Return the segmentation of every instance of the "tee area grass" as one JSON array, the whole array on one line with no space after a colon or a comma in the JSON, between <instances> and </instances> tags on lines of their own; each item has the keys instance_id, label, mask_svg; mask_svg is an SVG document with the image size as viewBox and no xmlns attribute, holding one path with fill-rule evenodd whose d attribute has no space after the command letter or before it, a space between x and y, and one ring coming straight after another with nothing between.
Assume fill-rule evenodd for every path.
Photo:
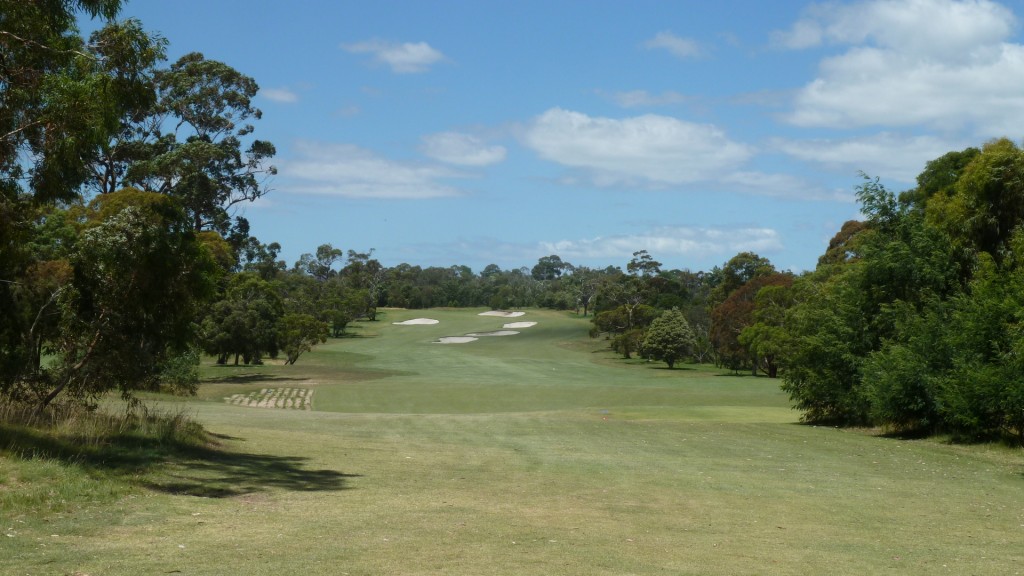
<instances>
[{"instance_id":1,"label":"tee area grass","mask_svg":"<svg viewBox=\"0 0 1024 576\"><path fill-rule=\"evenodd\" d=\"M204 367L205 384L194 399L147 398L171 413L183 412L202 423L219 443L212 448L172 451L158 462L115 452L74 459L49 450L0 456L0 574L122 574L247 575L312 574L578 574L1024 574L1024 454L998 445L958 446L939 441L886 438L869 431L799 425L776 381L690 366L670 371L664 365L619 359L586 336L587 320L549 311L528 310L523 318L478 317L479 310L385 311L378 322L355 324L348 338L329 341L291 366ZM311 410L246 407L225 402L228 397L258 400L288 388L311 392ZM537 321L514 336L484 337L467 344L436 344L438 337L499 330L506 322ZM437 325L396 326L391 323L418 317L438 319Z\"/></svg>"}]
</instances>

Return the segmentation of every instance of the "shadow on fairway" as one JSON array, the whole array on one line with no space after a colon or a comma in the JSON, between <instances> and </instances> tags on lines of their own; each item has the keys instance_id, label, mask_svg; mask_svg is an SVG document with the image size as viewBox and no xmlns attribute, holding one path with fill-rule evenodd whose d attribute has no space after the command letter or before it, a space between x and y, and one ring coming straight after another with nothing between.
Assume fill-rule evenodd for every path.
<instances>
[{"instance_id":1,"label":"shadow on fairway","mask_svg":"<svg viewBox=\"0 0 1024 576\"><path fill-rule=\"evenodd\" d=\"M236 452L219 447L216 443L200 446L127 433L108 436L100 440L69 436L57 436L22 426L10 426L0 423L0 455L9 454L26 458L59 460L71 466L77 466L96 476L115 477L161 492L207 497L230 497L273 489L300 491L337 491L346 489L346 479L359 476L328 469L312 470L304 467L308 458Z\"/></svg>"},{"instance_id":2,"label":"shadow on fairway","mask_svg":"<svg viewBox=\"0 0 1024 576\"><path fill-rule=\"evenodd\" d=\"M234 374L207 378L203 380L203 383L236 384L248 384L264 382L277 382L284 381L297 382L308 381L310 378L298 378L285 375L280 375L260 373L246 373L244 374Z\"/></svg>"},{"instance_id":3,"label":"shadow on fairway","mask_svg":"<svg viewBox=\"0 0 1024 576\"><path fill-rule=\"evenodd\" d=\"M173 469L161 475L160 479L141 483L147 488L165 493L215 498L238 496L273 489L296 491L338 491L347 489L346 479L361 476L328 469L310 470L303 467L308 458L223 451L218 449L193 448L184 452L182 459L174 463Z\"/></svg>"},{"instance_id":4,"label":"shadow on fairway","mask_svg":"<svg viewBox=\"0 0 1024 576\"><path fill-rule=\"evenodd\" d=\"M333 336L330 338L336 340L351 339L365 339L376 338L379 336L376 334L359 334L345 332L337 336Z\"/></svg>"}]
</instances>

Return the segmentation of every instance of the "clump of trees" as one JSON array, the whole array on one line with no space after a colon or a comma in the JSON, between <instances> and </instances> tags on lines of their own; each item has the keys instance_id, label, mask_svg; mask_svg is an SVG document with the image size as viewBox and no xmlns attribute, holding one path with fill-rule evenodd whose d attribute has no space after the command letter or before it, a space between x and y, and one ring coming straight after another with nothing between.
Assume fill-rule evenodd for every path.
<instances>
[{"instance_id":1,"label":"clump of trees","mask_svg":"<svg viewBox=\"0 0 1024 576\"><path fill-rule=\"evenodd\" d=\"M1024 299L1024 152L1010 140L998 139L976 148L950 153L928 163L913 189L896 196L874 179L866 178L857 191L866 221L844 227L814 270L793 283L795 303L789 312L789 355L783 386L809 421L848 424L881 424L897 431L948 432L961 439L981 440L1010 435L1024 441L1024 382L1020 352L1024 351L1024 334L1021 330Z\"/></svg>"},{"instance_id":2,"label":"clump of trees","mask_svg":"<svg viewBox=\"0 0 1024 576\"><path fill-rule=\"evenodd\" d=\"M115 21L121 0L80 0L65 2L0 1L0 216L0 397L30 403L42 409L61 397L88 404L113 389L130 398L134 390L169 387L185 392L194 390L199 329L206 308L224 296L230 274L239 268L248 237L248 223L227 216L231 205L260 197L266 191L263 178L276 172L268 162L274 154L274 145L251 137L261 112L250 103L258 88L254 80L225 65L193 52L165 68L165 39L145 31L138 20ZM105 24L86 39L74 26L79 15L105 20Z\"/></svg>"},{"instance_id":3,"label":"clump of trees","mask_svg":"<svg viewBox=\"0 0 1024 576\"><path fill-rule=\"evenodd\" d=\"M874 425L904 433L945 433L963 441L1012 437L1024 443L1024 241L1024 150L1008 139L996 139L980 147L951 152L926 164L914 188L896 195L875 179L865 176L856 193L866 219L844 223L813 270L799 275L779 271L765 258L744 252L706 273L667 272L643 251L635 254L625 273L615 270L601 274L590 305L594 312L592 334L607 336L611 347L628 359L634 354L653 359L666 358L654 342L672 308L677 306L690 324L693 338L687 354L672 357L708 361L733 370L778 377L806 422L842 425Z\"/></svg>"}]
</instances>

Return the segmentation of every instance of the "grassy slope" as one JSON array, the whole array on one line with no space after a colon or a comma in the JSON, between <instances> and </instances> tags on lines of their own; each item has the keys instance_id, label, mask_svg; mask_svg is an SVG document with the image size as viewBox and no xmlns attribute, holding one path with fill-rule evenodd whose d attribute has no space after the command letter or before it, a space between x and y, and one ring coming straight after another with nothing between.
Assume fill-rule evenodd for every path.
<instances>
[{"instance_id":1,"label":"grassy slope","mask_svg":"<svg viewBox=\"0 0 1024 576\"><path fill-rule=\"evenodd\" d=\"M100 467L75 467L52 462L0 461L0 504L8 497L0 539L0 572L15 574L131 574L179 572L183 574L596 574L1010 574L1024 572L1024 467L1019 450L885 439L858 432L800 426L774 382L695 369L669 371L651 363L625 366L585 338L585 322L542 310L511 320L481 317L465 311L389 311L382 322L357 325L358 337L329 342L290 367L210 368L200 398L183 404L222 439L226 453L195 453L174 464L114 476ZM223 404L223 396L278 386L314 387L314 412L243 408ZM493 337L462 345L432 344L436 337L499 329L505 321L540 322L513 337ZM64 504L21 496L63 483ZM441 319L436 326L394 326L389 323L419 316Z\"/></svg>"}]
</instances>

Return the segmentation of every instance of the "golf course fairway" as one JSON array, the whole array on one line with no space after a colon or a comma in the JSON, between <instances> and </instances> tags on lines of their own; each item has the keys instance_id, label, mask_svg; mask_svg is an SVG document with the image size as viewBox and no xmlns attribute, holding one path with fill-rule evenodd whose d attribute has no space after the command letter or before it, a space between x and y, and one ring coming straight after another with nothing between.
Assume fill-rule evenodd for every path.
<instances>
[{"instance_id":1,"label":"golf course fairway","mask_svg":"<svg viewBox=\"0 0 1024 576\"><path fill-rule=\"evenodd\" d=\"M147 404L194 419L216 438L217 446L169 461L104 466L46 459L0 460L0 498L8 498L0 530L0 573L14 575L329 575L462 574L467 575L1024 574L1024 458L1019 448L885 437L876 431L804 426L775 380L682 363L671 371L663 364L617 358L604 340L588 338L589 319L562 312L530 309L517 316L480 315L485 309L382 310L376 322L353 323L348 336L319 345L292 365L202 366L203 383L196 398L145 397Z\"/></svg>"}]
</instances>

